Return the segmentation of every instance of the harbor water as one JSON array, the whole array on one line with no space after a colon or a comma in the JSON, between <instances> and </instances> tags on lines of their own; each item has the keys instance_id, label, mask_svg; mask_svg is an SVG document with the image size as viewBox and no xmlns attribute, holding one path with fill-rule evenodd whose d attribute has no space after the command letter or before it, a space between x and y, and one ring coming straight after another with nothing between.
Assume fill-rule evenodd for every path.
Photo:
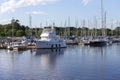
<instances>
[{"instance_id":1,"label":"harbor water","mask_svg":"<svg viewBox=\"0 0 120 80\"><path fill-rule=\"evenodd\" d=\"M120 80L120 44L116 43L118 44L113 44L108 46L100 47L82 46L68 46L67 48L63 49L52 49L54 50L48 49L31 50L21 51L12 51L6 50L4 49L0 50L0 80Z\"/></svg>"}]
</instances>

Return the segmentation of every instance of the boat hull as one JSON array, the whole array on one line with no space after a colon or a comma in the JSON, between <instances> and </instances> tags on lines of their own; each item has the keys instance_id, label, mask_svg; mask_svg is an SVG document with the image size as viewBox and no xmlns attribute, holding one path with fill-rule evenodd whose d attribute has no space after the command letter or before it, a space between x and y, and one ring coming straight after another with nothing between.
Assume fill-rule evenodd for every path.
<instances>
[{"instance_id":1,"label":"boat hull","mask_svg":"<svg viewBox=\"0 0 120 80\"><path fill-rule=\"evenodd\" d=\"M13 50L26 50L28 48L25 46L14 46Z\"/></svg>"},{"instance_id":2,"label":"boat hull","mask_svg":"<svg viewBox=\"0 0 120 80\"><path fill-rule=\"evenodd\" d=\"M103 46L107 45L107 42L105 41L90 41L90 46Z\"/></svg>"},{"instance_id":3,"label":"boat hull","mask_svg":"<svg viewBox=\"0 0 120 80\"><path fill-rule=\"evenodd\" d=\"M49 49L62 48L66 48L67 47L65 43L63 42L59 43L61 42L55 42L43 41L37 41L36 44L36 48L39 49Z\"/></svg>"}]
</instances>

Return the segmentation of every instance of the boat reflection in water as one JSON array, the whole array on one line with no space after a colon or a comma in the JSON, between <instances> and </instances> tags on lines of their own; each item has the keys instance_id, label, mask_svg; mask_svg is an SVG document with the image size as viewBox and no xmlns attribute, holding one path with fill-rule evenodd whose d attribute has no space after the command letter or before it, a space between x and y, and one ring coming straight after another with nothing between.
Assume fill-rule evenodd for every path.
<instances>
[{"instance_id":1,"label":"boat reflection in water","mask_svg":"<svg viewBox=\"0 0 120 80\"><path fill-rule=\"evenodd\" d=\"M64 53L65 49L63 48L61 49L37 49L36 51L36 55L44 55L48 54L53 55L53 54L60 55Z\"/></svg>"},{"instance_id":2,"label":"boat reflection in water","mask_svg":"<svg viewBox=\"0 0 120 80\"><path fill-rule=\"evenodd\" d=\"M37 49L35 55L36 57L40 58L40 63L42 67L43 65L43 68L45 68L49 67L50 69L54 69L56 64L56 62L59 58L60 60L60 56L61 58L64 53L66 49L64 48L61 49Z\"/></svg>"},{"instance_id":3,"label":"boat reflection in water","mask_svg":"<svg viewBox=\"0 0 120 80\"><path fill-rule=\"evenodd\" d=\"M13 54L17 54L15 55L19 54L23 54L26 50L20 51L16 50L12 50L11 52L11 50L7 50L7 53Z\"/></svg>"}]
</instances>

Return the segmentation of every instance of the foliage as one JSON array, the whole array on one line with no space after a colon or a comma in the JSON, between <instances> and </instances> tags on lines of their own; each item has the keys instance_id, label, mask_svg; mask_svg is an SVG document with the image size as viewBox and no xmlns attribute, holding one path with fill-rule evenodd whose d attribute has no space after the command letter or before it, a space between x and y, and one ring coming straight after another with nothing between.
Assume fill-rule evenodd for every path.
<instances>
[{"instance_id":1,"label":"foliage","mask_svg":"<svg viewBox=\"0 0 120 80\"><path fill-rule=\"evenodd\" d=\"M42 28L29 28L28 26L22 25L21 25L19 20L15 19L13 19L12 18L11 23L7 24L4 25L0 24L0 37L13 37L11 36L16 37L23 37L21 36L29 37L30 39L31 35L33 37L39 38L41 33L42 33ZM94 29L96 28L90 29L86 27L81 28L81 27L76 28L74 27L56 27L58 26L55 27L56 33L56 34L62 36L60 37L75 36L93 36L93 37L97 36L101 36L102 34L102 29ZM106 30L106 35L109 36L120 36L120 27L117 27L113 30L112 30L108 28ZM50 26L46 26L45 28L49 28L48 27L50 28Z\"/></svg>"}]
</instances>

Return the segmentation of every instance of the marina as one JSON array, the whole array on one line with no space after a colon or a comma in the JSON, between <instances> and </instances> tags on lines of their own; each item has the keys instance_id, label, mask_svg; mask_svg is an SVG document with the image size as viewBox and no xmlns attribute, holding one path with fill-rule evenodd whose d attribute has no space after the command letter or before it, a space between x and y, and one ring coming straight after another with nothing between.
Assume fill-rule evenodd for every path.
<instances>
[{"instance_id":1,"label":"marina","mask_svg":"<svg viewBox=\"0 0 120 80\"><path fill-rule=\"evenodd\" d=\"M74 46L75 45L86 45L97 46L95 47L99 46L97 47L102 46L106 46L104 45L108 46L112 44L119 43L120 43L120 38L113 38L107 39L107 36L104 42L104 40L96 39L91 40L93 39L83 40L82 38L80 39L79 37L77 41L72 40L68 40L68 41L67 43L65 38L65 40L63 39L57 38L62 41L64 42L62 44L60 43L55 42L57 43L51 43L53 42L46 43L47 44L45 45L52 44L48 46L50 47L43 47L44 44L45 46L44 42L45 43L44 41L45 39L45 41L49 42L47 41L52 40L50 38L46 38L42 40L41 41L43 41L43 42L40 43L42 44L38 44L38 42L36 41L40 41L39 40L35 41L34 43L31 43L31 46L29 42L25 41L26 39L22 42L22 41L23 40L21 36L21 42L19 39L14 42L13 41L11 45L11 43L6 43L10 41L5 40L6 41L5 43L3 38L3 42L1 43L0 44L0 49L8 49L13 50L14 47L19 47L20 49L20 50L35 49L46 49L44 48L48 49L51 48L49 49L54 48L65 48L70 45ZM42 45L41 46L41 48L36 47L36 43L38 45ZM56 46L51 46L54 45ZM57 44L59 45L56 45ZM60 45L61 44L61 47ZM63 45L65 46L62 46Z\"/></svg>"},{"instance_id":2,"label":"marina","mask_svg":"<svg viewBox=\"0 0 120 80\"><path fill-rule=\"evenodd\" d=\"M119 9L120 5L120 0L0 0L0 80L120 80L120 13Z\"/></svg>"}]
</instances>

